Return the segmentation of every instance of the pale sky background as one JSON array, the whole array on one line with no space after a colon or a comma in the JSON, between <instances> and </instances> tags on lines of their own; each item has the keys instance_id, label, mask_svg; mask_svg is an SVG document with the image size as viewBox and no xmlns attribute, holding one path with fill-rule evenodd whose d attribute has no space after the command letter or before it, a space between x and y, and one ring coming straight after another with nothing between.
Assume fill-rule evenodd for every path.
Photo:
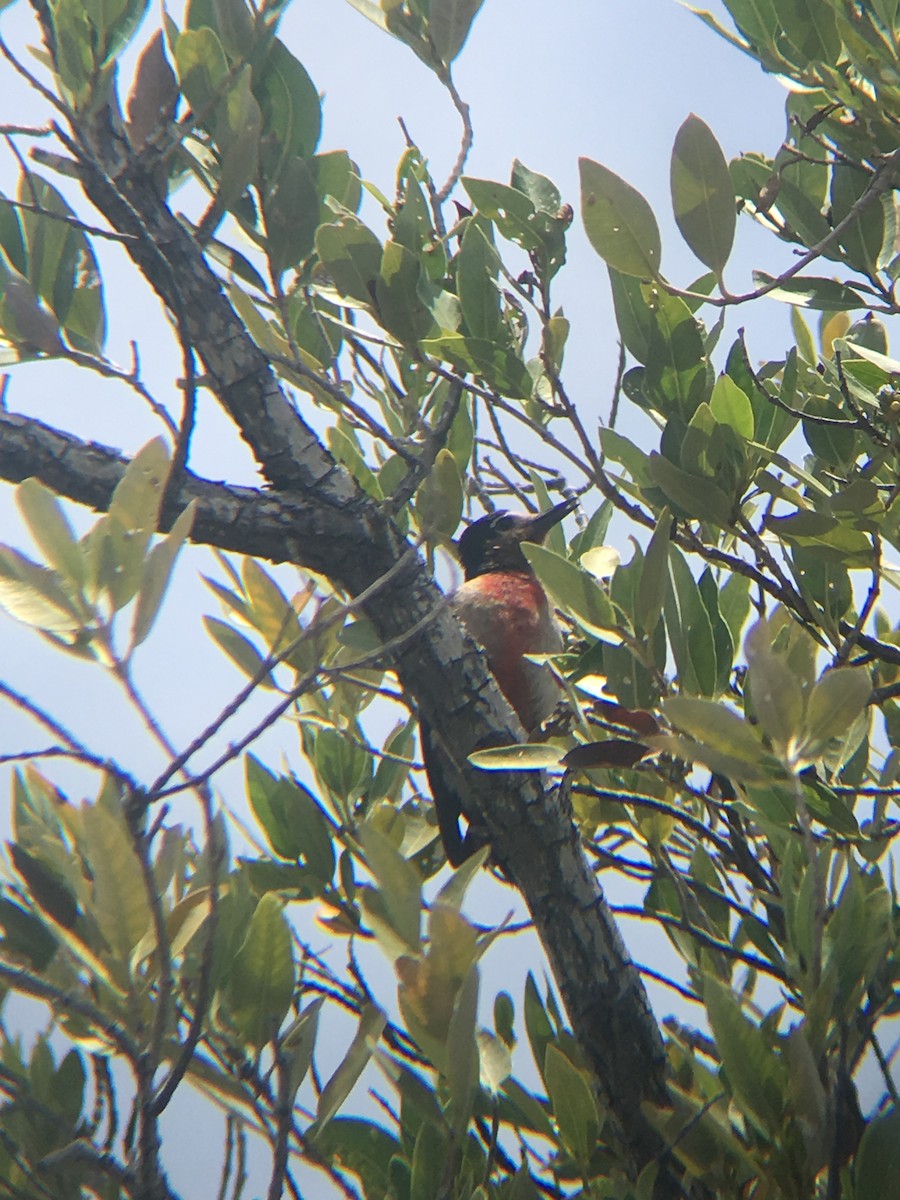
<instances>
[{"instance_id":1,"label":"pale sky background","mask_svg":"<svg viewBox=\"0 0 900 1200\"><path fill-rule=\"evenodd\" d=\"M551 177L578 213L577 157L588 154L624 176L651 201L663 230L663 272L684 285L703 271L676 234L668 194L669 157L675 132L691 111L711 125L728 157L747 150L774 154L784 133L784 89L673 0L552 0L487 0L453 72L459 89L472 108L475 142L466 173L507 182L513 158ZM410 51L368 22L344 0L297 0L282 22L282 36L324 95L323 149L347 148L365 177L392 195L395 166L405 144L396 118L401 115L442 182L458 153L459 119L440 85ZM205 636L199 617L219 609L196 575L210 566L206 554L186 553L155 635L139 659L139 679L177 745L186 745L242 684L242 678ZM113 754L122 765L149 782L161 760L100 669L51 653L38 637L0 613L0 676L55 712L97 752ZM14 369L7 397L9 408L131 453L160 429L132 393L63 365L41 362ZM605 267L588 245L577 216L569 237L568 262L556 282L556 298L573 324L564 367L568 390L590 426L608 413L618 353ZM160 401L177 403L172 383L181 366L150 289L138 288L121 252L98 244L104 266L110 324L109 355L124 365L129 362L128 339L138 336L146 381ZM182 1103L173 1107L165 1126L171 1183L187 1197L207 1196L217 1184L218 1142L200 1157L197 1148L216 1136L215 1123ZM202 399L190 466L208 477L253 484L256 473L243 447L208 399ZM747 325L753 357L775 357L789 345L786 309L772 300L733 315L719 346L726 350L740 325ZM735 292L749 286L752 266L773 270L787 262L787 250L742 217L728 281ZM521 990L527 968L544 971L536 946L528 963L517 940L513 953L498 946L487 955L482 991L485 1024L495 991L505 986L515 998L521 1027ZM6 63L0 62L1 119L37 123L45 117ZM623 930L635 958L660 968L675 963L664 939L631 922ZM10 709L0 709L0 753L46 744L46 738ZM256 749L271 766L300 765L293 728L285 722ZM0 17L0 31L13 48L37 39L28 8L21 1ZM475 894L478 916L501 917L516 904L513 892L485 880ZM8 486L0 484L0 540L28 548ZM229 804L242 807L241 770L229 769L217 782ZM697 1014L679 1009L672 994L650 985L658 1016L674 1011L694 1021ZM15 187L16 165L7 153L0 160L0 187L9 194ZM235 739L263 709L258 704L228 732ZM67 775L67 785L77 799L81 776ZM333 1034L337 1058L350 1037ZM328 949L324 933L313 934L317 948ZM525 1073L528 1051L517 1057L517 1070ZM333 951L335 966L343 963L343 945ZM629 434L627 405L619 428ZM281 573L289 591L296 576ZM190 199L176 196L175 205L189 207ZM385 1000L392 989L383 973Z\"/></svg>"}]
</instances>

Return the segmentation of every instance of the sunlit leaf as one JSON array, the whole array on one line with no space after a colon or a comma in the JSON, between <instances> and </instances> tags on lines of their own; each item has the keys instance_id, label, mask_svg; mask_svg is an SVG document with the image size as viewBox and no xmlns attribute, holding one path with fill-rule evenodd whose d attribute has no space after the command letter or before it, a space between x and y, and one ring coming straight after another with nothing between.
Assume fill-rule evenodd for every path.
<instances>
[{"instance_id":1,"label":"sunlit leaf","mask_svg":"<svg viewBox=\"0 0 900 1200\"><path fill-rule=\"evenodd\" d=\"M703 263L720 275L731 253L736 223L736 202L726 160L713 133L701 119L691 113L681 126L676 136L671 159L671 191L676 222L681 233L692 250Z\"/></svg>"},{"instance_id":2,"label":"sunlit leaf","mask_svg":"<svg viewBox=\"0 0 900 1200\"><path fill-rule=\"evenodd\" d=\"M147 558L138 593L132 628L132 647L136 646L146 639L155 621L169 585L171 574L178 556L190 533L196 509L196 501L191 501L176 520L167 536L153 547Z\"/></svg>"},{"instance_id":3,"label":"sunlit leaf","mask_svg":"<svg viewBox=\"0 0 900 1200\"><path fill-rule=\"evenodd\" d=\"M582 217L589 240L596 251L609 265L624 274L644 279L655 278L659 271L661 250L659 230L651 208L642 195L624 180L604 166L589 159L580 158Z\"/></svg>"}]
</instances>

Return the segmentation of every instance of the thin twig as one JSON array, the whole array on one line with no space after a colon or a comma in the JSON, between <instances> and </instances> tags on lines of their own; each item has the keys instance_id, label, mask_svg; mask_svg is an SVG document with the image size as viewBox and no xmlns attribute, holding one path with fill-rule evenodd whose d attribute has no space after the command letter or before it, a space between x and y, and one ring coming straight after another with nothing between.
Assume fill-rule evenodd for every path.
<instances>
[{"instance_id":1,"label":"thin twig","mask_svg":"<svg viewBox=\"0 0 900 1200\"><path fill-rule=\"evenodd\" d=\"M55 212L35 203L28 203L3 196L2 203L21 211L28 212L40 217L61 222L88 235L120 243L128 243L136 240L134 235L122 234L106 229L88 224L68 213Z\"/></svg>"},{"instance_id":2,"label":"thin twig","mask_svg":"<svg viewBox=\"0 0 900 1200\"><path fill-rule=\"evenodd\" d=\"M463 126L463 133L458 157L446 181L433 197L438 212L460 178L473 143L474 137L469 105L462 99L453 81L451 72L449 67L443 82L461 119ZM444 228L439 228L438 232L443 236Z\"/></svg>"}]
</instances>

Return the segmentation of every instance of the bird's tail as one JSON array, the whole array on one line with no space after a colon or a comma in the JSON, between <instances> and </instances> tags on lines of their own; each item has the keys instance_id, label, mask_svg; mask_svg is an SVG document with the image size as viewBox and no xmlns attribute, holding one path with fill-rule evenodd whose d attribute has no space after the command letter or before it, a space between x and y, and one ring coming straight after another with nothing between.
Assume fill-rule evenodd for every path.
<instances>
[{"instance_id":1,"label":"bird's tail","mask_svg":"<svg viewBox=\"0 0 900 1200\"><path fill-rule=\"evenodd\" d=\"M486 832L482 826L470 824L464 835L460 832L459 818L464 815L464 806L461 797L463 781L459 771L427 721L420 717L419 728L421 750L435 808L443 847L448 861L454 868L458 867L487 842Z\"/></svg>"}]
</instances>

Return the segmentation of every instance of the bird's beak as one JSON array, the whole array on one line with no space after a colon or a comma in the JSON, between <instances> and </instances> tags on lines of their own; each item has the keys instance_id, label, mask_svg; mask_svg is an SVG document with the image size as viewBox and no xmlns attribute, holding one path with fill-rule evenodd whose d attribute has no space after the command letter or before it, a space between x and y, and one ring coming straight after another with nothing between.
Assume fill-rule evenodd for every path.
<instances>
[{"instance_id":1,"label":"bird's beak","mask_svg":"<svg viewBox=\"0 0 900 1200\"><path fill-rule=\"evenodd\" d=\"M575 499L568 499L552 507L548 511L528 520L519 539L521 540L540 544L551 529L577 508L579 501Z\"/></svg>"}]
</instances>

